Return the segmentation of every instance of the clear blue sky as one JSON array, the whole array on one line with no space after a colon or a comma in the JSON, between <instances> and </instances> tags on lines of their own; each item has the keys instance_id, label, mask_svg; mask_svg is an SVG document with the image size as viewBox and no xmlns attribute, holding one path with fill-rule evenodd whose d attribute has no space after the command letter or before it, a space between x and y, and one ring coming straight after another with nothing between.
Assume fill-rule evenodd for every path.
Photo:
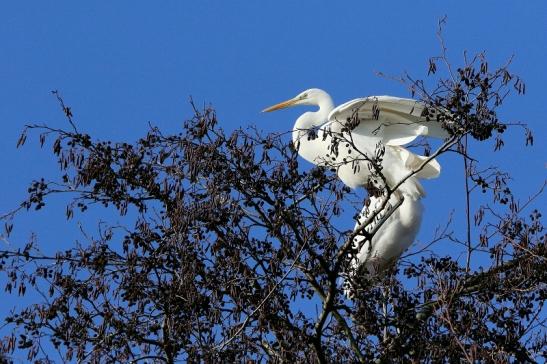
<instances>
[{"instance_id":1,"label":"clear blue sky","mask_svg":"<svg viewBox=\"0 0 547 364\"><path fill-rule=\"evenodd\" d=\"M171 1L155 2L133 1L23 1L3 2L0 6L0 118L2 137L0 160L3 170L0 182L0 214L16 206L25 195L28 184L34 177L54 175L55 162L49 150L41 153L32 141L18 151L14 146L25 123L42 122L59 127L68 127L50 90L58 89L72 108L79 127L97 137L131 142L146 132L149 120L169 134L179 132L182 121L191 116L188 100L191 95L198 104L210 103L216 108L221 125L228 130L255 124L267 131L288 131L303 108L265 115L259 113L264 107L292 96L307 88L317 87L326 89L338 104L352 98L370 95L410 96L398 83L375 76L375 70L394 75L406 71L417 77L425 77L428 57L439 53L435 32L438 19L444 15L449 16L445 34L450 56L455 64L460 64L463 49L473 52L485 50L493 65L516 55L512 68L527 84L527 95L512 98L500 112L507 121L526 121L535 132L536 146L524 149L521 130L508 135L507 146L501 153L493 154L491 145L471 153L485 165L498 164L513 172L517 194L524 197L540 186L546 177L545 121L547 102L544 90L547 80L547 3L543 1L388 1ZM463 217L462 197L454 192L462 189L462 165L456 158L442 158L443 176L427 184L426 214L419 239L428 240L435 226L444 222L451 210ZM17 232L10 243L20 246L31 231L38 233L44 245L52 249L70 246L73 227L66 226L61 212L46 208L46 212L34 212L17 220ZM4 302L0 307L2 315L11 302ZM74 220L90 218L82 215Z\"/></svg>"}]
</instances>

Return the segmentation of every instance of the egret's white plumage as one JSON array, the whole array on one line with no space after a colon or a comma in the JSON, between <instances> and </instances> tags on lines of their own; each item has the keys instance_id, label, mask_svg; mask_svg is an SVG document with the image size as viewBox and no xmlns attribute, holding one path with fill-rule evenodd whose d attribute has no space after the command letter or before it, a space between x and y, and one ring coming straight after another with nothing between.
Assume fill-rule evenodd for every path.
<instances>
[{"instance_id":1,"label":"egret's white plumage","mask_svg":"<svg viewBox=\"0 0 547 364\"><path fill-rule=\"evenodd\" d=\"M388 204L380 213L373 223L366 227L366 231L372 231L389 209L397 206L400 199L404 200L376 232L371 241L364 241L364 236L358 235L354 242L356 247L362 245L351 264L355 268L364 263L369 272L376 273L395 260L411 245L419 229L423 210L421 199L425 193L418 178L436 178L440 173L440 164L434 159L422 167L425 157L417 155L402 147L422 135L443 138L449 137L438 121L430 120L423 116L425 105L419 101L389 96L374 96L352 100L335 108L331 98L325 91L318 89L309 89L292 98L263 110L267 112L298 105L311 105L320 107L317 111L304 113L297 120L294 126L292 137L300 155L309 162L335 169L339 178L349 187L356 188L360 186L382 190L383 184L377 173L371 171L370 165L378 150L386 148L381 160L382 173L391 189L412 172L417 172L405 181L390 197ZM359 227L373 212L380 208L385 197L372 194L359 215L355 228Z\"/></svg>"},{"instance_id":2,"label":"egret's white plumage","mask_svg":"<svg viewBox=\"0 0 547 364\"><path fill-rule=\"evenodd\" d=\"M402 196L404 198L401 204L393 211L376 232L370 241L366 240L363 235L357 235L354 239L354 246L358 247L362 245L356 256L352 261L352 267L355 269L363 263L370 274L375 274L381 271L394 261L413 243L414 239L418 232L421 222L423 210L423 205L420 199L416 199L409 196ZM370 233L398 203L400 198L397 194L392 194L388 202L384 208L380 210L385 197L371 196L370 195L367 202L359 214L355 225L355 229L359 228L375 211L379 210L381 212L374 218L373 222L366 226L364 230Z\"/></svg>"},{"instance_id":3,"label":"egret's white plumage","mask_svg":"<svg viewBox=\"0 0 547 364\"><path fill-rule=\"evenodd\" d=\"M331 98L325 91L318 89L310 89L301 93L294 98L265 109L267 112L298 105L312 105L320 107L317 111L304 113L296 121L293 131L293 141L302 157L313 164L333 167L342 181L351 188L369 185L372 174L367 159L374 159L379 142L385 149L382 164L385 168L382 172L390 186L395 185L418 166L423 158L401 147L422 135L444 138L448 135L436 121L429 121L421 115L425 106L419 101L388 96L375 96L352 100L335 108ZM436 178L440 172L440 166L436 160L431 160L425 168L409 179L401 186L400 191L415 197L423 196L423 189L417 178ZM350 130L347 122L352 122L355 115L358 119L358 124ZM376 187L380 187L380 181L376 180Z\"/></svg>"}]
</instances>

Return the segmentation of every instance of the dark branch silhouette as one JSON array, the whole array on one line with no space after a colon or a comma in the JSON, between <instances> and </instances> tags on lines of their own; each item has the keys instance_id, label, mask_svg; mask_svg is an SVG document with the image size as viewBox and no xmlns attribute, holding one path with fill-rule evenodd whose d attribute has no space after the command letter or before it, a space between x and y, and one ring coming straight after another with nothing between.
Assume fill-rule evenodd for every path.
<instances>
[{"instance_id":1,"label":"dark branch silhouette","mask_svg":"<svg viewBox=\"0 0 547 364\"><path fill-rule=\"evenodd\" d=\"M17 145L25 145L28 133L39 134L40 145L50 145L59 165L59 180L38 179L30 184L27 197L17 209L2 216L6 227L1 239L9 241L18 214L48 208L48 201L64 194L69 198L65 213L69 223L96 204L120 218L98 223L96 236L85 235L78 245L52 255L43 254L36 240L2 246L0 268L6 279L6 295L25 295L30 288L38 293L38 301L3 318L14 331L1 341L6 362L14 352L26 352L28 360L56 361L51 355L56 349L63 360L91 362L312 362L404 363L409 362L536 362L545 354L546 247L540 211L532 209L542 190L521 204L508 188L509 175L495 168L480 169L480 157L469 153L474 144L494 140L494 149L503 148L503 134L512 123L502 121L496 111L513 88L519 95L525 92L524 82L508 71L509 63L491 71L484 55L477 55L455 70L448 60L443 41L442 54L429 60L429 77L438 77L438 86L428 89L425 82L406 75L398 79L428 105L425 115L443 122L451 137L435 151L422 143L430 159L446 153L459 153L465 162L466 226L450 228L450 223L418 254L410 254L379 276L353 274L352 298L345 296L342 276L347 278L355 252L352 239L360 234L370 240L388 215L379 220L376 213L352 232L353 221L339 222L343 211L355 214L350 202L362 203L328 168L300 166L296 151L284 135L265 135L253 129L224 133L212 108L194 108L195 115L185 123L181 134L167 136L155 127L135 143L98 140L81 131L59 93L54 92L70 125L70 131L42 125L27 125ZM441 257L428 252L441 241L454 247L454 255ZM403 182L385 188L386 202ZM479 193L491 199L481 206L474 197ZM525 144L533 143L532 133L525 127ZM446 66L446 77L439 74L438 62ZM369 160L382 179L378 161ZM375 229L366 229L373 221L380 221ZM479 255L481 267L473 264ZM465 262L456 260L463 253Z\"/></svg>"}]
</instances>

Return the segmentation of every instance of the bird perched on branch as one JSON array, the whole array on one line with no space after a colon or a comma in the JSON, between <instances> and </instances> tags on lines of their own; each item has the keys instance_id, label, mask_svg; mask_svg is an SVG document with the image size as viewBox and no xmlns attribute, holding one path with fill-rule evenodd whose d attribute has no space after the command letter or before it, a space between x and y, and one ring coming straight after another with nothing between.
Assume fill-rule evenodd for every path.
<instances>
[{"instance_id":1,"label":"bird perched on branch","mask_svg":"<svg viewBox=\"0 0 547 364\"><path fill-rule=\"evenodd\" d=\"M313 164L331 168L346 185L352 188L363 187L369 189L369 201L358 216L355 230L377 209L381 209L376 219L363 230L376 233L368 241L363 234L354 239L358 252L351 264L356 267L365 263L369 272L377 272L399 256L413 241L419 229L423 208L421 199L425 194L419 178L436 178L440 173L440 165L436 160L415 154L402 147L420 136L429 136L443 139L449 136L437 120L423 103L416 100L387 96L372 96L354 99L335 108L331 96L322 90L314 88L302 92L295 97L267 108L262 112L269 112L299 105L318 106L318 110L305 112L297 119L292 132L292 140L300 156ZM381 210L385 199L389 200Z\"/></svg>"}]
</instances>

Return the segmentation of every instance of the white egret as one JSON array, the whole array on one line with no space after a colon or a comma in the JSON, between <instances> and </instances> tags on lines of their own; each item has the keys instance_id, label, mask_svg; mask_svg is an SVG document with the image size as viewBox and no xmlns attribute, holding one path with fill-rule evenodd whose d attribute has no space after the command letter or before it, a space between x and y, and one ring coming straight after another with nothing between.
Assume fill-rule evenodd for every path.
<instances>
[{"instance_id":1,"label":"white egret","mask_svg":"<svg viewBox=\"0 0 547 364\"><path fill-rule=\"evenodd\" d=\"M412 244L421 224L423 206L420 199L425 195L418 178L436 178L440 172L440 165L434 159L417 171L426 158L415 154L401 146L411 142L421 135L441 138L445 138L449 135L436 120L429 120L423 115L426 105L416 100L387 96L374 96L352 100L335 108L331 98L325 91L318 89L309 89L290 99L262 110L268 112L299 105L310 105L320 107L317 111L304 113L296 121L292 135L293 142L303 158L312 163L333 168L344 183L352 188L374 186L376 190L382 190L383 185L378 175L369 167L374 160L378 149L386 148L381 160L381 173L391 189L412 172L417 172L409 178L390 196L387 204L381 211L373 223L365 228L371 233L391 207L398 206L378 229L370 241L365 241L365 236L359 235L353 240L356 247L362 245L352 263L354 269L364 263L370 273L377 273L394 261ZM385 198L371 193L368 202L358 216L355 228L361 225L372 213L381 207ZM402 197L402 204L398 203Z\"/></svg>"},{"instance_id":2,"label":"white egret","mask_svg":"<svg viewBox=\"0 0 547 364\"><path fill-rule=\"evenodd\" d=\"M311 105L320 107L317 111L304 113L297 120L294 126L292 136L293 142L301 156L308 161L317 165L329 166L335 169L340 179L351 188L366 187L372 183L376 187L381 187L381 182L371 174L370 161L374 160L379 142L386 149L382 159L382 172L391 188L420 165L425 157L419 156L401 147L422 135L444 138L449 136L437 121L428 121L422 114L425 108L424 104L415 100L388 96L374 96L352 100L335 108L331 98L325 91L314 88L305 91L293 98L265 109L264 113L299 105ZM440 166L436 160L432 160L399 188L401 192L414 197L423 197L423 190L417 178L436 178L440 172Z\"/></svg>"}]
</instances>

